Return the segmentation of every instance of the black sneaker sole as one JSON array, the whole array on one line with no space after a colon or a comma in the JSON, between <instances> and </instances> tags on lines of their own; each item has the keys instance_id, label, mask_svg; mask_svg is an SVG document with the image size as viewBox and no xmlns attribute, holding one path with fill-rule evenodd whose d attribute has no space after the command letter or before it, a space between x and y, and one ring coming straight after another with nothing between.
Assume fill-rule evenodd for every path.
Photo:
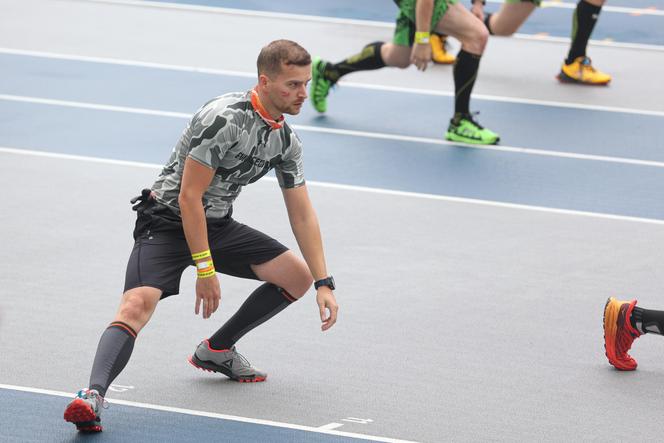
<instances>
[{"instance_id":1,"label":"black sneaker sole","mask_svg":"<svg viewBox=\"0 0 664 443\"><path fill-rule=\"evenodd\" d=\"M570 77L562 71L556 76L556 79L562 83L577 84L587 86L607 86L610 82L611 81L604 83L588 83L580 81L571 77Z\"/></svg>"},{"instance_id":2,"label":"black sneaker sole","mask_svg":"<svg viewBox=\"0 0 664 443\"><path fill-rule=\"evenodd\" d=\"M73 423L80 432L101 432L103 429L99 417L97 417L89 405L80 399L74 399L67 407L64 413L64 417L65 421Z\"/></svg>"}]
</instances>

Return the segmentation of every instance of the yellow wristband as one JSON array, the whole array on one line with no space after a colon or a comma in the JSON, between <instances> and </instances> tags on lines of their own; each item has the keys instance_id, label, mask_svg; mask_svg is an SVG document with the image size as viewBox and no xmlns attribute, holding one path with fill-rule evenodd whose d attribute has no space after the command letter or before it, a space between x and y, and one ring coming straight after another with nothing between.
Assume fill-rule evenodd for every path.
<instances>
[{"instance_id":1,"label":"yellow wristband","mask_svg":"<svg viewBox=\"0 0 664 443\"><path fill-rule=\"evenodd\" d=\"M215 274L214 264L212 260L208 260L204 261L196 262L197 274L199 278L205 278L210 277Z\"/></svg>"},{"instance_id":2,"label":"yellow wristband","mask_svg":"<svg viewBox=\"0 0 664 443\"><path fill-rule=\"evenodd\" d=\"M193 261L194 260L199 260L204 258L211 257L211 254L209 249L204 251L192 254Z\"/></svg>"},{"instance_id":3,"label":"yellow wristband","mask_svg":"<svg viewBox=\"0 0 664 443\"><path fill-rule=\"evenodd\" d=\"M429 44L430 32L415 32L415 43L420 44Z\"/></svg>"},{"instance_id":4,"label":"yellow wristband","mask_svg":"<svg viewBox=\"0 0 664 443\"><path fill-rule=\"evenodd\" d=\"M211 270L201 271L199 270L197 274L197 277L200 278L208 278L214 276L216 272L214 268L209 269Z\"/></svg>"}]
</instances>

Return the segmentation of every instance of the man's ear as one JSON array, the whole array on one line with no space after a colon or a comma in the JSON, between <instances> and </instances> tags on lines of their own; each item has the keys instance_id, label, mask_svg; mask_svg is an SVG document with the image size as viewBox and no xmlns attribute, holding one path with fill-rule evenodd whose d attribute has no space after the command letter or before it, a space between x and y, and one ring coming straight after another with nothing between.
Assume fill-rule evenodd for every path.
<instances>
[{"instance_id":1,"label":"man's ear","mask_svg":"<svg viewBox=\"0 0 664 443\"><path fill-rule=\"evenodd\" d=\"M260 74L258 80L258 82L259 86L265 88L267 85L269 81L269 78L264 74Z\"/></svg>"}]
</instances>

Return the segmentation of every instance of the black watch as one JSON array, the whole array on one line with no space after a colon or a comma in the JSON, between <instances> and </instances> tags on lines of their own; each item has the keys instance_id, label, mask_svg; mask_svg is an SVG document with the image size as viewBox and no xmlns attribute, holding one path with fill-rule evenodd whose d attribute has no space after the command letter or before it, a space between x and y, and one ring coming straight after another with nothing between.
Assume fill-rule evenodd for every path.
<instances>
[{"instance_id":1,"label":"black watch","mask_svg":"<svg viewBox=\"0 0 664 443\"><path fill-rule=\"evenodd\" d=\"M335 290L335 284L334 279L332 276L328 276L328 277L317 281L313 284L316 290L320 288L322 286L328 286L331 290Z\"/></svg>"}]
</instances>

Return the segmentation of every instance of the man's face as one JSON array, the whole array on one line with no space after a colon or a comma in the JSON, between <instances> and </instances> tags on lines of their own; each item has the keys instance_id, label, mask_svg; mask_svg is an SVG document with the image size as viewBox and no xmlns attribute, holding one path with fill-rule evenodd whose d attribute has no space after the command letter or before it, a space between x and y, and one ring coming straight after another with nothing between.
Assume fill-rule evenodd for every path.
<instances>
[{"instance_id":1,"label":"man's face","mask_svg":"<svg viewBox=\"0 0 664 443\"><path fill-rule=\"evenodd\" d=\"M281 71L278 75L267 78L266 91L272 104L279 112L294 115L298 114L301 110L303 104L307 97L307 87L308 83L311 79L311 65L302 66L290 65L282 65Z\"/></svg>"}]
</instances>

